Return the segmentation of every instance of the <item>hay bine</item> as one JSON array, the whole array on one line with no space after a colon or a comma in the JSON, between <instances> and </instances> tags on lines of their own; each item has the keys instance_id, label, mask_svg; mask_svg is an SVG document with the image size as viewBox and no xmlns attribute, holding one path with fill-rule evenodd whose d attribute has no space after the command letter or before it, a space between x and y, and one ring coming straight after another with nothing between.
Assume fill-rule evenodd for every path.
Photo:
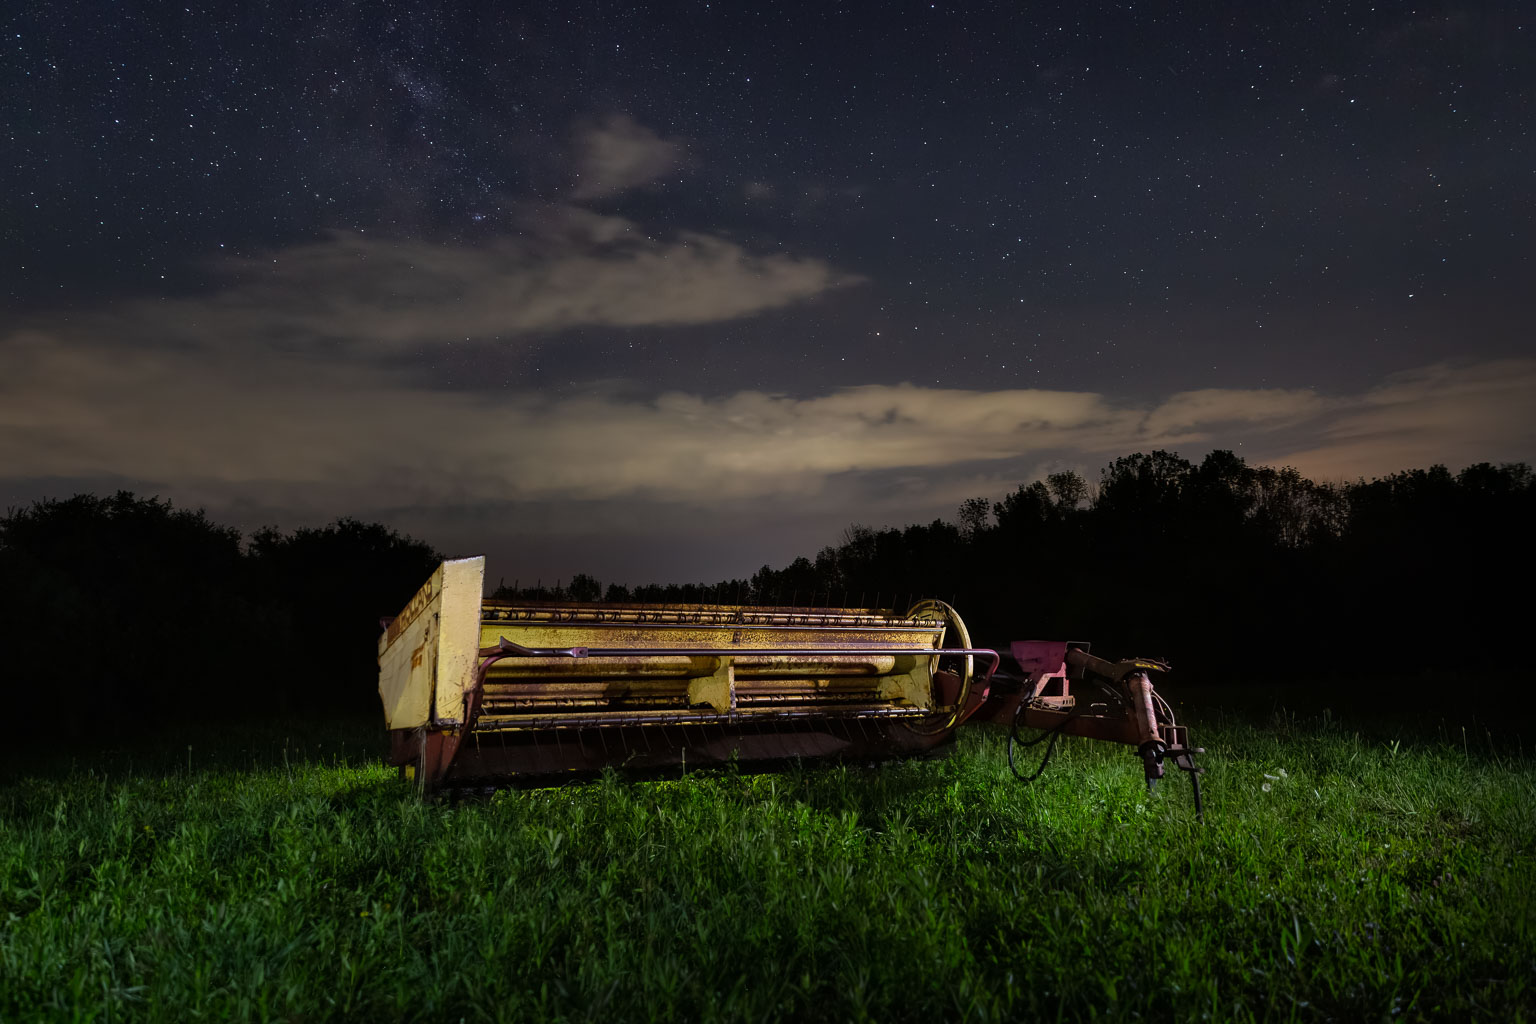
<instances>
[{"instance_id":1,"label":"hay bine","mask_svg":"<svg viewBox=\"0 0 1536 1024\"><path fill-rule=\"evenodd\" d=\"M1149 787L1162 778L1168 762L1190 774L1200 815L1198 752L1152 683L1169 666L1150 658L1111 662L1090 654L1087 644L1058 641L1015 641L1007 670L996 650L973 647L959 614L944 601L922 601L904 613L870 609L483 600L484 558L444 562L399 615L384 621L379 644L379 682L394 763L422 790L529 780L544 781L612 766L632 770L805 759L875 760L945 753L963 724L992 721L1009 727L1009 767L1026 783L1042 773L1058 736L1069 734L1128 745L1139 756ZM1014 765L1016 747L1047 743L1039 769L1027 776ZM1092 685L1092 702L1073 690ZM1025 741L1020 729L1040 730ZM951 629L958 645L944 646Z\"/></svg>"}]
</instances>

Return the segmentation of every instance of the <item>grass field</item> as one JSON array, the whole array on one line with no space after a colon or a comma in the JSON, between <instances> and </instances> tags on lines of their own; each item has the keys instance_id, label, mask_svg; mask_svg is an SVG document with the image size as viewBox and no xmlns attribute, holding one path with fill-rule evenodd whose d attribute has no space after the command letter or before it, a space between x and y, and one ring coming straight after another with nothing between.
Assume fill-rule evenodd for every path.
<instances>
[{"instance_id":1,"label":"grass field","mask_svg":"<svg viewBox=\"0 0 1536 1024\"><path fill-rule=\"evenodd\" d=\"M1185 778L1149 799L1130 754L1070 740L1040 782L1025 788L1008 777L1001 734L971 729L951 760L754 775L725 771L644 783L619 779L422 805L379 762L374 728L199 738L189 750L125 753L43 768L0 784L0 1020L473 1020L1419 1020L1531 1020L1536 1010L1536 763L1518 741L1444 725L1402 734L1273 712L1241 717L1209 711L1191 723L1207 748L1207 825L1195 825Z\"/></svg>"}]
</instances>

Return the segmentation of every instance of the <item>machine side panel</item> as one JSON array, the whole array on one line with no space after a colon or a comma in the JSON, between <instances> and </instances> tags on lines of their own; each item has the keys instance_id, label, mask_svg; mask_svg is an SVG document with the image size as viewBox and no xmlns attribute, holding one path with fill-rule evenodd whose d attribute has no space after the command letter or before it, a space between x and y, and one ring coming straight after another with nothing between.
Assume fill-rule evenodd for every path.
<instances>
[{"instance_id":1,"label":"machine side panel","mask_svg":"<svg viewBox=\"0 0 1536 1024\"><path fill-rule=\"evenodd\" d=\"M435 713L437 722L457 724L463 717L465 695L475 684L480 634L480 616L484 574L484 556L444 562L440 569L442 576L437 643L435 683Z\"/></svg>"},{"instance_id":2,"label":"machine side panel","mask_svg":"<svg viewBox=\"0 0 1536 1024\"><path fill-rule=\"evenodd\" d=\"M437 653L433 638L441 604L444 568L440 566L399 614L390 621L379 639L379 690L389 729L409 729L427 724L430 715L432 691L432 676Z\"/></svg>"}]
</instances>

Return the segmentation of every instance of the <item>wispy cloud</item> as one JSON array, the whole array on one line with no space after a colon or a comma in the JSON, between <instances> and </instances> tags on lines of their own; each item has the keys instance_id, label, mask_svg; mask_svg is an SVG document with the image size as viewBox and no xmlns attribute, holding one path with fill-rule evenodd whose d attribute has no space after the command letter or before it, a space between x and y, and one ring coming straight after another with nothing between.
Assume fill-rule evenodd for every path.
<instances>
[{"instance_id":1,"label":"wispy cloud","mask_svg":"<svg viewBox=\"0 0 1536 1024\"><path fill-rule=\"evenodd\" d=\"M1315 479L1354 478L1439 463L1455 468L1482 461L1531 461L1536 455L1536 359L1509 359L1458 365L1444 363L1394 374L1364 394L1332 405L1331 414L1317 424L1314 435L1293 448L1274 452L1278 461L1294 465Z\"/></svg>"},{"instance_id":2,"label":"wispy cloud","mask_svg":"<svg viewBox=\"0 0 1536 1024\"><path fill-rule=\"evenodd\" d=\"M1210 439L1212 432L1222 427L1261 423L1270 429L1303 422L1324 412L1329 403L1313 391L1302 389L1200 389L1176 394L1151 410L1143 424L1143 430L1170 443L1196 443Z\"/></svg>"},{"instance_id":3,"label":"wispy cloud","mask_svg":"<svg viewBox=\"0 0 1536 1024\"><path fill-rule=\"evenodd\" d=\"M732 320L803 301L861 280L813 257L754 253L726 239L698 232L680 232L666 239L651 236L633 222L564 206L529 211L520 233L473 245L390 239L352 232L332 231L323 239L227 264L230 286L205 296L168 302L140 302L112 310L113 330L147 334L169 331L195 338L267 341L285 345L343 341L371 348L467 338L503 338L575 328L692 325Z\"/></svg>"},{"instance_id":4,"label":"wispy cloud","mask_svg":"<svg viewBox=\"0 0 1536 1024\"><path fill-rule=\"evenodd\" d=\"M664 139L651 129L624 115L614 115L597 122L578 125L574 132L575 177L570 196L581 201L607 197L651 182L685 165L687 161L685 149L679 141Z\"/></svg>"},{"instance_id":5,"label":"wispy cloud","mask_svg":"<svg viewBox=\"0 0 1536 1024\"><path fill-rule=\"evenodd\" d=\"M282 492L295 500L306 491L357 506L636 500L700 504L821 494L831 481L904 475L936 487L990 463L1004 468L1063 457L1093 463L1138 449L1236 447L1257 461L1281 460L1316 476L1369 475L1433 463L1528 458L1536 445L1536 360L1433 367L1397 376L1362 394L1319 396L1309 391L1239 390L1183 392L1150 403L1126 403L1092 392L1037 390L982 391L875 385L804 397L744 391L715 398L673 392L639 400L603 393L558 399L532 393L498 397L421 389L376 363L284 355L249 347L191 349L114 347L111 338L31 331L0 340L0 464L10 478L109 477L156 481L243 501Z\"/></svg>"},{"instance_id":6,"label":"wispy cloud","mask_svg":"<svg viewBox=\"0 0 1536 1024\"><path fill-rule=\"evenodd\" d=\"M571 329L661 327L726 322L805 302L862 280L815 256L754 252L718 234L680 231L656 236L634 221L566 203L524 207L514 232L475 244L442 244L346 232L226 264L226 286L189 299L127 302L95 313L44 315L0 338L0 489L25 499L57 480L76 486L134 486L212 509L269 509L285 521L409 508L414 528L525 509L549 532L604 539L670 535L691 543L706 521L722 545L731 530L787 537L791 522L904 521L951 510L958 494L1001 493L1046 467L1095 466L1128 452L1170 447L1195 458L1210 448L1235 448L1257 463L1291 464L1318 478L1369 476L1430 464L1531 459L1536 451L1536 359L1437 365L1397 374L1360 393L1326 394L1306 389L1202 389L1132 400L1095 392L1045 389L967 390L884 383L817 393L645 394L605 387L567 398L529 392L493 395L425 388L398 369L402 352L465 339L521 344ZM578 128L573 201L600 199L653 181L685 164L683 147L624 117ZM752 184L745 193L761 201L781 196L773 186Z\"/></svg>"}]
</instances>

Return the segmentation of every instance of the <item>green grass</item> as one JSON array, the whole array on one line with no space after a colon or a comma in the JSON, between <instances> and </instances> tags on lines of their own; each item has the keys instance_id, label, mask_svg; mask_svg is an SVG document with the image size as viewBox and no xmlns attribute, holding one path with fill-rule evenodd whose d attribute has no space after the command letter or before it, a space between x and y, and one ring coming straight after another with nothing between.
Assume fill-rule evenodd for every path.
<instances>
[{"instance_id":1,"label":"green grass","mask_svg":"<svg viewBox=\"0 0 1536 1024\"><path fill-rule=\"evenodd\" d=\"M954 759L754 775L723 771L647 783L617 779L423 806L377 758L378 734L255 737L45 769L0 785L0 1020L838 1020L1531 1020L1536 1002L1536 764L1522 751L1454 731L1397 737L1279 713L1263 721L1208 712L1194 736L1208 748L1207 825L1195 825L1183 776L1149 799L1130 754L1084 741L1068 741L1040 783L1023 788L1008 777L999 733L967 730Z\"/></svg>"}]
</instances>

